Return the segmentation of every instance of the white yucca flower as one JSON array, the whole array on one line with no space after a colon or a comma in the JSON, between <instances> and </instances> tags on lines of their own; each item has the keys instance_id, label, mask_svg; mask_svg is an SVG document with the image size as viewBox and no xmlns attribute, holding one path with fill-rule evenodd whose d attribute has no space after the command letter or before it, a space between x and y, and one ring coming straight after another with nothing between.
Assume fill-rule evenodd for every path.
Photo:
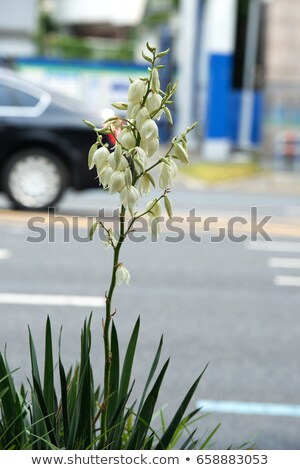
<instances>
[{"instance_id":1,"label":"white yucca flower","mask_svg":"<svg viewBox=\"0 0 300 470\"><path fill-rule=\"evenodd\" d=\"M136 116L136 126L139 131L143 128L142 127L146 121L150 119L150 115L148 110L144 105L139 111Z\"/></svg>"},{"instance_id":2,"label":"white yucca flower","mask_svg":"<svg viewBox=\"0 0 300 470\"><path fill-rule=\"evenodd\" d=\"M135 186L131 186L130 188L124 187L121 192L120 195L120 201L123 206L129 210L132 216L134 215L134 210L137 203L139 199L139 193Z\"/></svg>"},{"instance_id":3,"label":"white yucca flower","mask_svg":"<svg viewBox=\"0 0 300 470\"><path fill-rule=\"evenodd\" d=\"M117 192L119 192L123 189L125 185L125 181L124 172L122 171L115 171L111 176L109 184L109 189L111 194L113 194Z\"/></svg>"},{"instance_id":4,"label":"white yucca flower","mask_svg":"<svg viewBox=\"0 0 300 470\"><path fill-rule=\"evenodd\" d=\"M163 112L161 108L162 98L158 93L150 92L146 100L146 101L145 105L149 112L151 114L160 109L160 111L157 112L153 118L158 120L161 116Z\"/></svg>"},{"instance_id":5,"label":"white yucca flower","mask_svg":"<svg viewBox=\"0 0 300 470\"><path fill-rule=\"evenodd\" d=\"M140 177L139 182L139 190L141 194L141 195L148 194L150 191L150 180L147 173L145 173Z\"/></svg>"},{"instance_id":6,"label":"white yucca flower","mask_svg":"<svg viewBox=\"0 0 300 470\"><path fill-rule=\"evenodd\" d=\"M136 117L141 108L142 107L140 103L137 104L132 102L128 104L127 114L126 116L128 120L131 119L136 119Z\"/></svg>"},{"instance_id":7,"label":"white yucca flower","mask_svg":"<svg viewBox=\"0 0 300 470\"><path fill-rule=\"evenodd\" d=\"M148 214L149 218L156 218L161 216L162 212L162 207L160 201L156 199L154 199L148 203L146 207L146 211L150 211Z\"/></svg>"},{"instance_id":8,"label":"white yucca flower","mask_svg":"<svg viewBox=\"0 0 300 470\"><path fill-rule=\"evenodd\" d=\"M130 274L129 272L122 263L120 263L117 269L116 274L116 285L119 286L124 283L126 283L128 286L130 279Z\"/></svg>"},{"instance_id":9,"label":"white yucca flower","mask_svg":"<svg viewBox=\"0 0 300 470\"><path fill-rule=\"evenodd\" d=\"M157 137L155 136L152 137L148 139L142 139L140 145L140 147L144 150L147 157L150 158L156 153L159 147L159 141Z\"/></svg>"},{"instance_id":10,"label":"white yucca flower","mask_svg":"<svg viewBox=\"0 0 300 470\"><path fill-rule=\"evenodd\" d=\"M107 165L108 158L110 154L109 150L105 147L100 147L100 148L96 150L93 156L93 162L94 166L96 166L98 173Z\"/></svg>"},{"instance_id":11,"label":"white yucca flower","mask_svg":"<svg viewBox=\"0 0 300 470\"><path fill-rule=\"evenodd\" d=\"M128 93L128 99L129 103L133 103L137 104L142 102L144 95L146 91L146 81L140 80L136 80L130 85Z\"/></svg>"},{"instance_id":12,"label":"white yucca flower","mask_svg":"<svg viewBox=\"0 0 300 470\"><path fill-rule=\"evenodd\" d=\"M112 175L114 172L113 168L109 165L108 165L97 175L99 176L99 180L102 184L104 188L108 187L110 182L110 179Z\"/></svg>"},{"instance_id":13,"label":"white yucca flower","mask_svg":"<svg viewBox=\"0 0 300 470\"><path fill-rule=\"evenodd\" d=\"M118 138L119 141L123 148L128 150L134 147L136 143L136 141L135 137L133 133L129 128L126 128L122 130Z\"/></svg>"},{"instance_id":14,"label":"white yucca flower","mask_svg":"<svg viewBox=\"0 0 300 470\"><path fill-rule=\"evenodd\" d=\"M168 164L164 162L162 162L161 167L159 178L159 184L160 188L165 190L173 186L174 183L178 172L177 166L175 162L169 158L168 160Z\"/></svg>"},{"instance_id":15,"label":"white yucca flower","mask_svg":"<svg viewBox=\"0 0 300 470\"><path fill-rule=\"evenodd\" d=\"M140 131L141 139L147 140L151 138L157 138L158 136L158 129L157 124L151 119L149 119L145 121Z\"/></svg>"},{"instance_id":16,"label":"white yucca flower","mask_svg":"<svg viewBox=\"0 0 300 470\"><path fill-rule=\"evenodd\" d=\"M128 168L129 164L129 163L125 155L122 155L121 158L120 163L118 167L118 170L123 171L124 171Z\"/></svg>"}]
</instances>

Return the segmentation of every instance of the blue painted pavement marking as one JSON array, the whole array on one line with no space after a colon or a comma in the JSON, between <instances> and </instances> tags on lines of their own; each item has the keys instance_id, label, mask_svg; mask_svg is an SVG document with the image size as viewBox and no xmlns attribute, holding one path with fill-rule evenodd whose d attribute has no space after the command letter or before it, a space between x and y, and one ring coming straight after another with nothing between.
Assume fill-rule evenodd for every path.
<instances>
[{"instance_id":1,"label":"blue painted pavement marking","mask_svg":"<svg viewBox=\"0 0 300 470\"><path fill-rule=\"evenodd\" d=\"M197 407L201 407L203 412L210 412L229 413L236 414L259 415L277 416L294 417L300 417L300 405L279 404L247 402L227 401L202 400L197 402Z\"/></svg>"}]
</instances>

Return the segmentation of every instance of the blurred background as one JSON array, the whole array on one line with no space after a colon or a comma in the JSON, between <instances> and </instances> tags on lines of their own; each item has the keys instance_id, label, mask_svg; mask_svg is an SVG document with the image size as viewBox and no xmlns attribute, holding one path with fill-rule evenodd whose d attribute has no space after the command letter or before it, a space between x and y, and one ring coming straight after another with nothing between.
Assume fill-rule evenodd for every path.
<instances>
[{"instance_id":1,"label":"blurred background","mask_svg":"<svg viewBox=\"0 0 300 470\"><path fill-rule=\"evenodd\" d=\"M75 215L80 218L75 230L85 234L86 218L103 208L110 214L118 200L93 185L86 166L88 148L94 139L92 131L87 136L78 124L83 118L102 120L112 115L111 102L127 100L128 76L137 78L147 71L140 53L147 41L161 49L172 48L162 72L162 85L179 79L179 87L173 107L174 129L163 119L159 122L162 145L196 120L200 123L190 137L191 165L180 170L177 187L171 195L175 214L184 217L194 208L198 217L217 217L213 232L227 225L232 217L240 216L247 220L246 239L233 241L228 235L220 243L212 243L210 234L197 224L201 242L191 241L185 220L185 238L179 243L166 243L163 236L158 242L128 243L124 251L124 261L132 276L130 288L121 287L117 295L118 314L115 318L125 344L138 313L142 316L141 342L135 371L138 387L143 385L145 364L150 364L160 334L165 333L165 352L172 360L161 400L167 417L196 376L209 361L209 367L193 402L214 413L199 422L200 433L208 432L219 422L223 424L215 440L217 448L240 445L252 437L260 449L299 449L300 409L300 255L300 67L298 57L299 44L300 4L298 0L55 0L11 0L0 5L0 280L0 348L6 347L11 368L21 367L17 381L30 376L26 325L30 324L37 341L37 349L42 353L44 324L47 313L51 316L57 340L59 329L63 323L63 355L68 365L78 356L80 326L92 308L95 335L94 360L100 369L102 297L108 282L112 254L102 249L98 241L78 243L72 235ZM40 243L30 243L27 239L38 235L29 228L28 221L33 215L46 218L41 224L48 236ZM49 204L68 219L68 226L48 220L45 212L32 213L13 209L44 210ZM264 228L272 241L267 241L260 235L255 239L255 225L265 216L272 216ZM251 220L251 207L257 207L257 220ZM71 238L66 244L66 229Z\"/></svg>"},{"instance_id":2,"label":"blurred background","mask_svg":"<svg viewBox=\"0 0 300 470\"><path fill-rule=\"evenodd\" d=\"M183 2L176 0L132 0L127 4L115 0L108 4L99 0L26 0L26 10L22 0L14 0L1 6L0 33L0 57L11 64L25 76L53 87L74 97L80 96L89 107L107 109L111 102L126 97L128 74L135 76L141 72L141 51L147 40L162 49L170 47L172 51L164 75L165 82L179 78L180 87L175 109L177 128L181 128L196 120L201 122L198 133L193 135L193 147L201 149L201 153L207 160L228 159L232 151L260 152L266 161L289 152L294 152L295 160L299 160L299 67L295 56L297 48L298 10L296 1L266 0L257 1L243 0L202 0ZM162 121L163 139L167 139L170 132L166 123Z\"/></svg>"}]
</instances>

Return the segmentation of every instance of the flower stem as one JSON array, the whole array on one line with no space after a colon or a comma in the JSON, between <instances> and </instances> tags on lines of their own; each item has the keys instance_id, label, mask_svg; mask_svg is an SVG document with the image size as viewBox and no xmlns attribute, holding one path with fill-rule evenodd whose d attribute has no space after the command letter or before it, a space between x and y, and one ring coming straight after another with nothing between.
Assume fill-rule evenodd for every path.
<instances>
[{"instance_id":1,"label":"flower stem","mask_svg":"<svg viewBox=\"0 0 300 470\"><path fill-rule=\"evenodd\" d=\"M116 285L116 273L118 268L120 249L126 237L125 228L125 217L126 209L122 204L119 219L120 232L118 241L114 249L113 265L110 286L106 298L106 314L103 327L103 335L105 359L104 370L104 393L101 418L101 440L102 448L105 447L107 436L107 411L110 392L110 373L112 360L113 360L111 352L110 335L112 312L111 313L113 295Z\"/></svg>"}]
</instances>

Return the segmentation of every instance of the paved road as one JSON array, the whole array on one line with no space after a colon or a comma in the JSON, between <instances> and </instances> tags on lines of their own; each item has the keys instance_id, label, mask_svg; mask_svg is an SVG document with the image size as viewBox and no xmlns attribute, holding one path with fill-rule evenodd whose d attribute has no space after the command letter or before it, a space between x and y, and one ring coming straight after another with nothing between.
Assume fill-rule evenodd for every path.
<instances>
[{"instance_id":1,"label":"paved road","mask_svg":"<svg viewBox=\"0 0 300 470\"><path fill-rule=\"evenodd\" d=\"M202 242L192 242L187 235L180 243L166 243L164 232L158 242L127 243L122 258L132 275L130 287L121 286L114 301L118 309L116 320L124 346L136 317L141 314L142 323L140 343L134 374L137 380L138 388L142 386L146 364L150 362L161 333L165 335L164 357L171 355L171 363L164 387L160 404L168 403L166 414L170 414L188 386L209 361L209 367L193 401L208 400L211 408L219 406L223 412L217 412L198 423L204 433L220 420L222 425L216 440L218 446L238 445L254 435L259 448L282 449L300 449L299 433L300 427L299 405L300 401L300 329L299 322L300 300L299 280L300 274L300 222L299 199L295 196L277 196L226 192L186 191L182 189L173 194L175 212L183 214L195 206L200 215L218 215L220 219L215 228L227 222L230 217L237 215L249 217L251 206L256 206L260 216L273 215L267 227L273 242L249 243L249 230L245 227L248 238L242 243L234 243L227 238L219 243L211 243L211 233L202 234ZM30 232L27 226L28 214L5 211L1 212L0 235L0 346L2 350L7 341L7 354L13 368L21 365L21 372L16 373L18 382L28 375L27 323L32 327L38 350L42 351L42 333L46 315L50 315L53 323L54 337L57 342L60 325L63 325L63 356L67 364L71 364L79 349L79 333L83 318L94 310L93 325L94 334L93 360L98 369L96 380L101 380L101 340L100 335L103 306L92 307L94 300L103 295L108 282L111 253L103 248L97 240L87 243L63 242L63 232L58 223L55 230L55 242L30 243L26 240ZM61 213L95 214L97 208L111 204L104 193L91 191L80 195L70 194L58 208ZM254 402L268 404L258 413L251 406ZM3 197L0 206L4 209L9 208ZM79 223L81 235L85 233L84 224ZM290 405L282 410L275 405ZM224 406L229 406L229 413L224 413ZM245 403L244 408L238 407L241 402ZM182 226L187 231L186 220ZM52 301L55 305L45 305Z\"/></svg>"}]
</instances>

